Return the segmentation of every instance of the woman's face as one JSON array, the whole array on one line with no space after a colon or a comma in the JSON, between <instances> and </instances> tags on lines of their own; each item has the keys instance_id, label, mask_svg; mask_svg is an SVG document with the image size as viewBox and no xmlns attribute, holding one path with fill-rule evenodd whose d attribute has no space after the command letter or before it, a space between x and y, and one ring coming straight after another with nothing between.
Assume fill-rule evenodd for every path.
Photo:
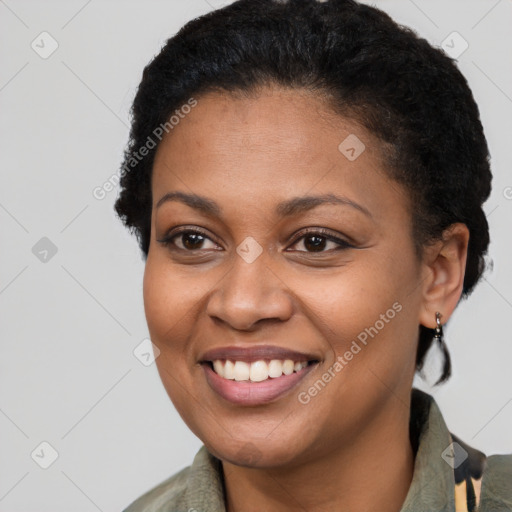
<instances>
[{"instance_id":1,"label":"woman's face","mask_svg":"<svg viewBox=\"0 0 512 512\"><path fill-rule=\"evenodd\" d=\"M213 92L197 99L197 104L163 139L156 155L152 180L153 204L150 247L144 277L144 303L151 339L161 352L156 361L165 389L188 426L217 457L236 464L269 467L309 461L341 449L357 436L394 418L407 418L416 351L424 269L414 254L409 201L403 188L386 175L379 141L357 124L334 114L317 98L308 93L281 89L266 89L252 100Z\"/></svg>"}]
</instances>

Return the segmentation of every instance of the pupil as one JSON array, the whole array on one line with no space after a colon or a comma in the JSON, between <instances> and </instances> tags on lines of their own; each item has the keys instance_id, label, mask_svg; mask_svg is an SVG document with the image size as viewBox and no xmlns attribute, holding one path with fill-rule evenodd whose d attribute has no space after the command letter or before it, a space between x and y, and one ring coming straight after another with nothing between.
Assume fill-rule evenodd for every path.
<instances>
[{"instance_id":1,"label":"pupil","mask_svg":"<svg viewBox=\"0 0 512 512\"><path fill-rule=\"evenodd\" d=\"M321 250L325 247L326 241L325 237L320 237L315 235L311 235L311 236L305 238L305 245L308 250L311 248L313 251L317 251ZM312 241L312 243L308 243L308 241Z\"/></svg>"},{"instance_id":2,"label":"pupil","mask_svg":"<svg viewBox=\"0 0 512 512\"><path fill-rule=\"evenodd\" d=\"M192 249L196 249L202 244L204 240L203 236L199 234L190 233L188 234L184 234L182 238L183 244L186 248Z\"/></svg>"}]
</instances>

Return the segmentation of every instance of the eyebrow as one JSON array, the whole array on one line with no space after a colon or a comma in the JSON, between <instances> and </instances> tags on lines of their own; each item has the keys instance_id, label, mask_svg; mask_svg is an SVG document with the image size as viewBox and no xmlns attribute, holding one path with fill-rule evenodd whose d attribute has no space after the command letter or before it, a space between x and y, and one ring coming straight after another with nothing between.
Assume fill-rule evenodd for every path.
<instances>
[{"instance_id":1,"label":"eyebrow","mask_svg":"<svg viewBox=\"0 0 512 512\"><path fill-rule=\"evenodd\" d=\"M331 193L326 194L303 196L289 199L278 204L275 210L276 214L280 217L288 217L308 211L318 206L325 204L343 205L351 207L363 213L372 219L372 215L368 209L361 205L343 196L338 196ZM166 202L175 201L181 202L192 208L197 210L209 216L222 217L222 210L216 202L203 196L181 192L169 192L159 199L156 205L156 210Z\"/></svg>"}]
</instances>

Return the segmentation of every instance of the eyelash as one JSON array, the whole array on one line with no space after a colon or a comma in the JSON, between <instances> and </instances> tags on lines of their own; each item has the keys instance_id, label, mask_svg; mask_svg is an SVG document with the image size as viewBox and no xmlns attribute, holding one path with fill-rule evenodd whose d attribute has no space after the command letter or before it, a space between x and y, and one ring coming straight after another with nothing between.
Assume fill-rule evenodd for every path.
<instances>
[{"instance_id":1,"label":"eyelash","mask_svg":"<svg viewBox=\"0 0 512 512\"><path fill-rule=\"evenodd\" d=\"M327 230L323 228L309 228L299 232L291 244L292 246L297 244L301 240L307 236L315 235L333 242L339 245L334 251L336 251L355 247L348 242L334 236ZM197 234L215 243L205 232L197 228L183 228L181 229L170 233L161 239L157 240L160 243L165 247L167 247L174 244L173 240L179 236L185 234ZM309 254L322 254L332 252L334 250L328 250L326 251L297 251ZM175 250L191 253L204 250L204 249L191 250L179 248L175 246L174 249Z\"/></svg>"}]
</instances>

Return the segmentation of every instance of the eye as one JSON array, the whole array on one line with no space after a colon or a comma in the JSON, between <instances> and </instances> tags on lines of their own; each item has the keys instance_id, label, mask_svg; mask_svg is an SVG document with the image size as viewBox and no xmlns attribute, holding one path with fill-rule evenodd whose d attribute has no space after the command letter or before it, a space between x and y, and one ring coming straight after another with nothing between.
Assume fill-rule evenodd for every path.
<instances>
[{"instance_id":1,"label":"eye","mask_svg":"<svg viewBox=\"0 0 512 512\"><path fill-rule=\"evenodd\" d=\"M196 228L183 228L173 230L164 237L156 241L165 246L174 246L170 249L176 249L181 251L190 252L213 249L219 251L219 246L202 231ZM317 253L323 253L350 248L352 245L346 241L333 235L327 230L321 228L317 228L313 230L300 232L290 247L298 245L301 241L305 250L299 250L296 252ZM208 248L208 242L213 245Z\"/></svg>"},{"instance_id":2,"label":"eye","mask_svg":"<svg viewBox=\"0 0 512 512\"><path fill-rule=\"evenodd\" d=\"M299 250L298 252L322 253L345 249L346 249L354 246L349 243L331 234L327 230L321 229L317 229L306 232L301 232L290 247L298 245L300 241L307 250Z\"/></svg>"},{"instance_id":3,"label":"eye","mask_svg":"<svg viewBox=\"0 0 512 512\"><path fill-rule=\"evenodd\" d=\"M214 249L218 249L218 245L214 242L203 232L197 229L189 229L174 230L172 231L162 239L156 240L164 246L169 246L171 245L180 250L190 252L198 250ZM205 243L207 246L207 242L213 243L213 247L205 247Z\"/></svg>"}]
</instances>

